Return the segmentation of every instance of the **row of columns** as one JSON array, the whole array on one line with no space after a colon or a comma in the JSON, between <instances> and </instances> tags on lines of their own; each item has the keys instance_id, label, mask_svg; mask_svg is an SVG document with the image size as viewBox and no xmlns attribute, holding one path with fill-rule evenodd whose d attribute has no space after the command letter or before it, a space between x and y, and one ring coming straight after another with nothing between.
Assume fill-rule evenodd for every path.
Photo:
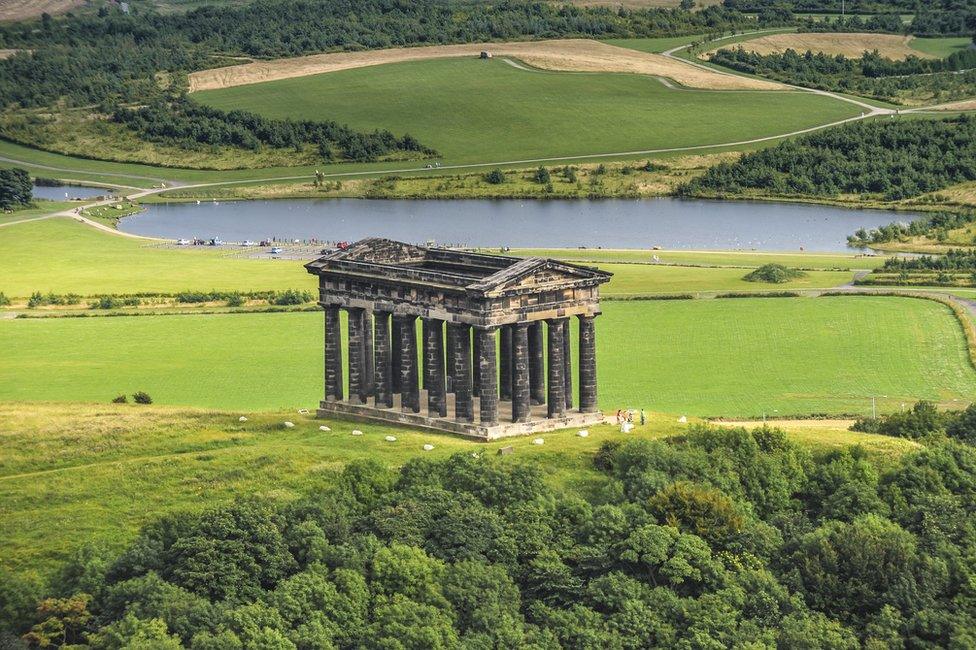
<instances>
[{"instance_id":1,"label":"row of columns","mask_svg":"<svg viewBox=\"0 0 976 650\"><path fill-rule=\"evenodd\" d=\"M428 417L448 417L448 393L454 393L454 418L463 422L474 422L474 395L479 396L479 419L482 424L496 424L499 419L499 400L511 401L511 422L529 422L532 405L547 404L548 418L562 417L573 405L573 380L569 318L547 319L547 338L542 320L487 328L447 322L422 317L423 386L427 391ZM393 408L395 394L399 394L402 411L421 412L416 317L360 308L345 308L348 316L348 351L349 403L364 405L371 396L377 408ZM325 355L326 401L344 401L340 305L325 306ZM594 316L579 315L579 378L580 412L597 411L595 335Z\"/></svg>"}]
</instances>

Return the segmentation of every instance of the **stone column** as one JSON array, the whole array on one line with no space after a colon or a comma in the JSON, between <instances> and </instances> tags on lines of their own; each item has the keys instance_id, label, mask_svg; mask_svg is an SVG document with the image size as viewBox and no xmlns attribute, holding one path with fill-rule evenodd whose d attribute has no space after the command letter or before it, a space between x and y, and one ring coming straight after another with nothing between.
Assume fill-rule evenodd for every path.
<instances>
[{"instance_id":1,"label":"stone column","mask_svg":"<svg viewBox=\"0 0 976 650\"><path fill-rule=\"evenodd\" d=\"M499 394L500 400L510 400L512 397L512 326L504 326L500 329L499 342Z\"/></svg>"},{"instance_id":2,"label":"stone column","mask_svg":"<svg viewBox=\"0 0 976 650\"><path fill-rule=\"evenodd\" d=\"M349 372L349 402L355 404L363 403L365 395L365 356L363 318L364 310L360 308L347 308Z\"/></svg>"},{"instance_id":3,"label":"stone column","mask_svg":"<svg viewBox=\"0 0 976 650\"><path fill-rule=\"evenodd\" d=\"M455 362L457 329L452 327L450 323L447 323L445 335L446 335L446 374L445 378L446 390L445 394L454 392L455 374Z\"/></svg>"},{"instance_id":4,"label":"stone column","mask_svg":"<svg viewBox=\"0 0 976 650\"><path fill-rule=\"evenodd\" d=\"M563 349L563 341L566 319L550 319L548 323L548 416L552 418L564 416L565 410L565 398L564 394L565 386L563 375L564 368Z\"/></svg>"},{"instance_id":5,"label":"stone column","mask_svg":"<svg viewBox=\"0 0 976 650\"><path fill-rule=\"evenodd\" d=\"M543 325L541 321L529 323L528 332L528 345L530 380L530 397L532 404L544 404L546 400L545 365L543 335Z\"/></svg>"},{"instance_id":6,"label":"stone column","mask_svg":"<svg viewBox=\"0 0 976 650\"><path fill-rule=\"evenodd\" d=\"M400 372L401 394L401 407L403 411L411 411L417 414L420 410L419 389L419 376L415 320L415 316L402 316L400 323Z\"/></svg>"},{"instance_id":7,"label":"stone column","mask_svg":"<svg viewBox=\"0 0 976 650\"><path fill-rule=\"evenodd\" d=\"M425 387L428 392L428 418L447 417L443 328L443 321L425 318L423 322L424 344Z\"/></svg>"},{"instance_id":8,"label":"stone column","mask_svg":"<svg viewBox=\"0 0 976 650\"><path fill-rule=\"evenodd\" d=\"M344 397L344 386L342 352L340 309L339 305L326 305L325 310L325 401L342 401Z\"/></svg>"},{"instance_id":9,"label":"stone column","mask_svg":"<svg viewBox=\"0 0 976 650\"><path fill-rule=\"evenodd\" d=\"M512 422L528 422L531 418L530 385L529 352L528 332L530 326L526 323L520 323L512 326L512 343L511 347L513 372L512 377Z\"/></svg>"},{"instance_id":10,"label":"stone column","mask_svg":"<svg viewBox=\"0 0 976 650\"><path fill-rule=\"evenodd\" d=\"M374 395L375 377L374 338L374 319L373 312L366 309L363 314L364 383L363 388L364 402L366 397Z\"/></svg>"},{"instance_id":11,"label":"stone column","mask_svg":"<svg viewBox=\"0 0 976 650\"><path fill-rule=\"evenodd\" d=\"M564 368L563 372L564 382L564 391L565 405L567 410L571 410L573 405L572 357L571 334L571 326L569 318L563 320L563 352Z\"/></svg>"},{"instance_id":12,"label":"stone column","mask_svg":"<svg viewBox=\"0 0 976 650\"><path fill-rule=\"evenodd\" d=\"M375 369L374 384L375 406L379 408L393 408L391 343L390 334L390 312L375 312Z\"/></svg>"},{"instance_id":13,"label":"stone column","mask_svg":"<svg viewBox=\"0 0 976 650\"><path fill-rule=\"evenodd\" d=\"M397 394L401 393L401 360L402 356L401 347L401 316L393 316L391 320L391 338L392 344L391 353L391 379L392 393Z\"/></svg>"},{"instance_id":14,"label":"stone column","mask_svg":"<svg viewBox=\"0 0 976 650\"><path fill-rule=\"evenodd\" d=\"M478 342L477 373L479 377L480 419L481 424L491 425L498 423L498 402L495 328L475 328L475 337Z\"/></svg>"},{"instance_id":15,"label":"stone column","mask_svg":"<svg viewBox=\"0 0 976 650\"><path fill-rule=\"evenodd\" d=\"M584 413L598 412L597 399L596 354L595 331L595 317L579 315L579 371L580 411Z\"/></svg>"},{"instance_id":16,"label":"stone column","mask_svg":"<svg viewBox=\"0 0 976 650\"><path fill-rule=\"evenodd\" d=\"M477 334L477 329L472 328L472 357L473 361L472 374L472 385L474 394L480 394L480 376L478 364L478 360L481 358L480 346L481 342Z\"/></svg>"},{"instance_id":17,"label":"stone column","mask_svg":"<svg viewBox=\"0 0 976 650\"><path fill-rule=\"evenodd\" d=\"M454 367L455 417L459 422L473 422L473 410L471 362L470 326L462 323L448 323L448 330L453 330L452 341L454 348Z\"/></svg>"}]
</instances>

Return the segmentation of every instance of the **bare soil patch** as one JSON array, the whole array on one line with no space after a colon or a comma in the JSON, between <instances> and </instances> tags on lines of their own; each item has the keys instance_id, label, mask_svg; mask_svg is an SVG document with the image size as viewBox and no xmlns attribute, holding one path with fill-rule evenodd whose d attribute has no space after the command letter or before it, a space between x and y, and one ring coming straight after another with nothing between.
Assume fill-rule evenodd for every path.
<instances>
[{"instance_id":1,"label":"bare soil patch","mask_svg":"<svg viewBox=\"0 0 976 650\"><path fill-rule=\"evenodd\" d=\"M11 21L22 20L39 17L42 13L54 14L63 13L84 4L86 0L0 0L0 21Z\"/></svg>"},{"instance_id":2,"label":"bare soil patch","mask_svg":"<svg viewBox=\"0 0 976 650\"><path fill-rule=\"evenodd\" d=\"M850 58L860 58L865 51L878 50L881 55L894 60L903 60L912 55L922 58L932 58L931 56L910 47L911 36L867 33L786 33L763 36L731 46L725 45L710 52L740 46L749 51L763 55L781 53L790 48L798 52L814 51L832 55L843 55Z\"/></svg>"},{"instance_id":3,"label":"bare soil patch","mask_svg":"<svg viewBox=\"0 0 976 650\"><path fill-rule=\"evenodd\" d=\"M483 51L491 52L493 56L511 56L540 69L564 71L635 73L668 78L689 88L725 90L784 90L785 86L772 82L751 79L704 69L662 56L614 46L592 40L566 39L545 41L504 43L481 43L324 54L231 66L192 73L189 78L191 92L244 85L390 63L452 57L477 56Z\"/></svg>"}]
</instances>

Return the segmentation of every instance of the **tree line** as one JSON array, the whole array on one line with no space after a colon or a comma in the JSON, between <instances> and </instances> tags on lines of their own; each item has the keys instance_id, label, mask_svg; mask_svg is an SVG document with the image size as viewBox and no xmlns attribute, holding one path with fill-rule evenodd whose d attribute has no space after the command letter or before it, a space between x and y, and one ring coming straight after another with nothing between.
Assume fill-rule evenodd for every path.
<instances>
[{"instance_id":1,"label":"tree line","mask_svg":"<svg viewBox=\"0 0 976 650\"><path fill-rule=\"evenodd\" d=\"M871 31L912 34L918 36L971 36L976 30L976 2L968 0L841 0L724 0L723 5L727 8L745 12L757 12L776 7L784 8L793 12L839 14L844 10L845 15L822 18L808 18L801 21L801 31L842 32L854 32ZM912 19L906 24L901 15L912 14Z\"/></svg>"},{"instance_id":2,"label":"tree line","mask_svg":"<svg viewBox=\"0 0 976 650\"><path fill-rule=\"evenodd\" d=\"M965 249L951 249L943 255L934 256L926 255L910 258L891 258L886 261L882 270L889 272L912 271L960 271L971 272L976 271L976 251Z\"/></svg>"},{"instance_id":3,"label":"tree line","mask_svg":"<svg viewBox=\"0 0 976 650\"><path fill-rule=\"evenodd\" d=\"M753 192L786 196L835 196L843 194L868 195L891 200L899 200L938 190L953 184L976 179L976 120L965 115L954 118L937 120L883 119L857 122L805 135L764 150L747 154L735 162L721 163L678 189L681 194L711 196L747 194Z\"/></svg>"},{"instance_id":4,"label":"tree line","mask_svg":"<svg viewBox=\"0 0 976 650\"><path fill-rule=\"evenodd\" d=\"M908 96L920 97L930 101L940 101L970 96L976 93L976 49L961 50L943 59L922 59L913 55L902 61L895 61L882 56L876 51L863 53L862 57L856 58L808 51L802 54L790 48L783 53L759 54L739 47L719 50L710 55L711 62L736 70L806 87L854 94L897 102Z\"/></svg>"},{"instance_id":5,"label":"tree line","mask_svg":"<svg viewBox=\"0 0 976 650\"><path fill-rule=\"evenodd\" d=\"M395 151L412 152L430 156L436 155L436 151L423 145L409 134L399 137L387 130L365 133L356 131L335 122L282 119L271 119L246 111L223 111L182 98L169 104L159 103L135 109L118 108L111 119L130 128L146 140L190 148L206 145L229 146L255 150L263 146L278 148L300 148L309 144L317 146L322 160L331 161L339 157L354 161L370 161Z\"/></svg>"},{"instance_id":6,"label":"tree line","mask_svg":"<svg viewBox=\"0 0 976 650\"><path fill-rule=\"evenodd\" d=\"M846 239L851 247L862 248L877 244L901 241L907 238L920 237L926 237L942 241L947 239L949 231L965 227L976 220L976 214L969 212L963 213L935 213L907 222L895 222L873 229L860 228Z\"/></svg>"},{"instance_id":7,"label":"tree line","mask_svg":"<svg viewBox=\"0 0 976 650\"><path fill-rule=\"evenodd\" d=\"M9 210L30 205L33 199L33 186L29 174L23 169L15 168L0 169L0 209Z\"/></svg>"},{"instance_id":8,"label":"tree line","mask_svg":"<svg viewBox=\"0 0 976 650\"><path fill-rule=\"evenodd\" d=\"M925 421L910 434L926 446L882 463L856 447L814 454L790 442L782 431L693 427L679 439L606 442L594 458L594 491L588 498L550 486L538 468L465 453L444 460L414 459L394 471L373 460L351 463L332 486L290 503L245 498L200 514L172 514L147 526L120 554L83 546L49 582L9 571L0 578L0 605L5 647L177 648L214 649L384 648L436 650L458 648L792 648L819 649L965 647L976 644L976 607L970 594L976 570L976 447L976 409L953 420Z\"/></svg>"}]
</instances>

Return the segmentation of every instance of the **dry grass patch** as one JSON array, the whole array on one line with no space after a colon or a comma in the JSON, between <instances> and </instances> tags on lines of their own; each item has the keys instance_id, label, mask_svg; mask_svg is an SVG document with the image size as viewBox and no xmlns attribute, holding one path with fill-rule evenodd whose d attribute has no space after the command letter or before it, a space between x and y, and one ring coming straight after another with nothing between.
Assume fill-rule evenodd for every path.
<instances>
[{"instance_id":1,"label":"dry grass patch","mask_svg":"<svg viewBox=\"0 0 976 650\"><path fill-rule=\"evenodd\" d=\"M843 55L850 58L860 58L865 51L878 50L882 56L895 60L903 60L912 55L922 58L935 58L910 47L911 36L867 33L785 33L764 36L737 44L748 51L763 55L782 53L789 49L799 52L813 51L833 55ZM710 50L728 49L728 45Z\"/></svg>"},{"instance_id":2,"label":"dry grass patch","mask_svg":"<svg viewBox=\"0 0 976 650\"><path fill-rule=\"evenodd\" d=\"M968 100L957 101L928 108L927 110L948 111L976 111L976 99L966 99Z\"/></svg>"},{"instance_id":3,"label":"dry grass patch","mask_svg":"<svg viewBox=\"0 0 976 650\"><path fill-rule=\"evenodd\" d=\"M777 83L752 79L705 69L659 55L614 46L593 40L564 39L545 41L505 43L480 43L323 54L245 64L195 72L190 75L190 91L210 90L391 63L455 57L478 56L481 51L489 51L495 56L511 56L537 68L548 70L592 72L620 72L665 77L692 88L725 90L783 90L784 86Z\"/></svg>"},{"instance_id":4,"label":"dry grass patch","mask_svg":"<svg viewBox=\"0 0 976 650\"><path fill-rule=\"evenodd\" d=\"M0 0L0 21L13 21L39 17L42 13L55 14L62 13L85 4L85 0Z\"/></svg>"}]
</instances>

